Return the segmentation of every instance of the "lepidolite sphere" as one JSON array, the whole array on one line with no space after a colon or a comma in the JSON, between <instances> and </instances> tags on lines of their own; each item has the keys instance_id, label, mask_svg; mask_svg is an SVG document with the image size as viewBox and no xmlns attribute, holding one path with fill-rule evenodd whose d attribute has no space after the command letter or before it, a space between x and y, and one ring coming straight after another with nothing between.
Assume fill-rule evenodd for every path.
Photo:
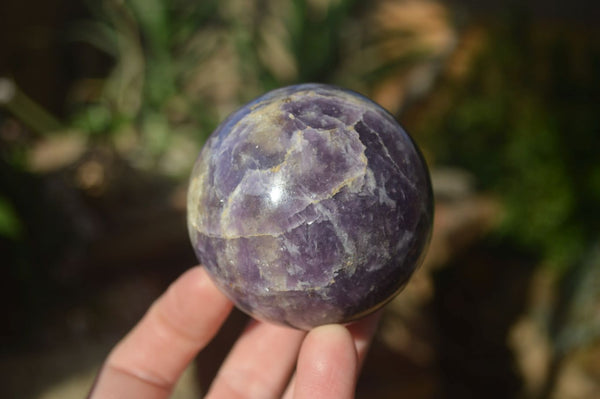
<instances>
[{"instance_id":1,"label":"lepidolite sphere","mask_svg":"<svg viewBox=\"0 0 600 399\"><path fill-rule=\"evenodd\" d=\"M244 311L257 318L308 330L320 324L349 322L379 309L400 291L420 262L429 241L432 223L432 194L427 168L413 141L389 113L373 102L353 92L322 84L306 84L277 89L255 100L234 113L220 125L207 141L194 167L188 194L188 228L196 254L218 286Z\"/></svg>"}]
</instances>

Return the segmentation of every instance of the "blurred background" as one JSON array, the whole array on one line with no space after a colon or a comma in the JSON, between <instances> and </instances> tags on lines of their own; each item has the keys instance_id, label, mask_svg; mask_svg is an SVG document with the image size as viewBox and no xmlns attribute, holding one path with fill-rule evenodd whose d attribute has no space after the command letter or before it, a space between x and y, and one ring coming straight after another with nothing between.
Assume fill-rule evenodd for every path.
<instances>
[{"instance_id":1,"label":"blurred background","mask_svg":"<svg viewBox=\"0 0 600 399\"><path fill-rule=\"evenodd\" d=\"M435 232L428 257L406 289L388 306L358 386L358 398L600 398L600 189L600 6L591 1L409 0L49 0L41 2L6 0L0 2L0 244L2 325L0 347L1 398L79 398L85 396L107 352L174 278L196 262L187 237L185 207L187 178L202 143L219 122L244 102L278 86L310 81L340 84L373 98L396 116L420 145L431 168L436 198ZM200 397L246 318L235 312L219 337L186 372L173 397L181 399Z\"/></svg>"}]
</instances>

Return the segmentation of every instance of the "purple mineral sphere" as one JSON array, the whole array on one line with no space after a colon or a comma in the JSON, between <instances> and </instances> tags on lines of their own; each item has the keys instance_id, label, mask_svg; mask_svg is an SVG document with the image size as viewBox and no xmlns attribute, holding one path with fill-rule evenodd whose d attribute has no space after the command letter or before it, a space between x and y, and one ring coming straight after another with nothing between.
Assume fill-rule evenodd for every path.
<instances>
[{"instance_id":1,"label":"purple mineral sphere","mask_svg":"<svg viewBox=\"0 0 600 399\"><path fill-rule=\"evenodd\" d=\"M354 92L323 84L304 84L274 90L253 101L229 116L208 139L194 167L188 194L188 227L195 252L221 290L226 293L239 308L258 319L305 329L328 323L346 323L371 313L384 305L401 290L423 258L432 228L432 192L426 164L412 140L391 115L373 102Z\"/></svg>"}]
</instances>

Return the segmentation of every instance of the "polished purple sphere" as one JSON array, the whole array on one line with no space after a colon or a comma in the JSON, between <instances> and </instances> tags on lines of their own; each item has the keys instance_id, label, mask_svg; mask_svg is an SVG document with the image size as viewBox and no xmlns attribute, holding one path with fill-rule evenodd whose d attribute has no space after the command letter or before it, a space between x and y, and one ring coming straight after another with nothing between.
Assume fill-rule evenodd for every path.
<instances>
[{"instance_id":1,"label":"polished purple sphere","mask_svg":"<svg viewBox=\"0 0 600 399\"><path fill-rule=\"evenodd\" d=\"M258 319L305 329L324 324L349 322L373 312L390 300L401 290L423 258L431 234L433 211L431 186L426 165L415 144L394 118L377 104L354 92L323 84L304 84L274 90L251 102L234 113L218 127L205 144L193 169L188 195L188 226L194 250L220 289L228 295L239 308Z\"/></svg>"}]
</instances>

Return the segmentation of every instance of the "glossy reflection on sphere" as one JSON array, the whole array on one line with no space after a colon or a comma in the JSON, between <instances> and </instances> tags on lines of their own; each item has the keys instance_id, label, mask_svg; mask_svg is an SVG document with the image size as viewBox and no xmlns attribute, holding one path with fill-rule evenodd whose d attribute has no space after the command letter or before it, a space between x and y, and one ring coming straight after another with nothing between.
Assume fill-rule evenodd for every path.
<instances>
[{"instance_id":1,"label":"glossy reflection on sphere","mask_svg":"<svg viewBox=\"0 0 600 399\"><path fill-rule=\"evenodd\" d=\"M188 228L196 254L216 283L242 310L259 319L306 329L322 324L348 322L375 311L400 291L420 262L429 240L432 222L432 196L427 167L411 139L392 117L375 103L353 92L322 84L305 84L274 90L246 105L223 122L207 141L194 167L188 194Z\"/></svg>"}]
</instances>

